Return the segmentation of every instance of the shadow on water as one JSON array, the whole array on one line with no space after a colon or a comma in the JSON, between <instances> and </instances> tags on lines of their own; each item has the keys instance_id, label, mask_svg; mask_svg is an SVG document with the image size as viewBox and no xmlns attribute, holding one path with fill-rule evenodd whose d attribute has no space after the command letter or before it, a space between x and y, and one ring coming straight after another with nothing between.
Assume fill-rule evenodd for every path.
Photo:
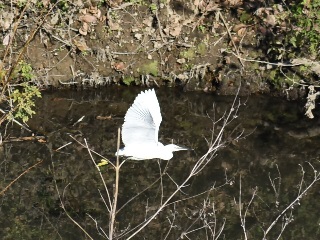
<instances>
[{"instance_id":1,"label":"shadow on water","mask_svg":"<svg viewBox=\"0 0 320 240\"><path fill-rule=\"evenodd\" d=\"M246 209L246 232L249 239L262 239L263 233L283 210L297 197L300 186L305 189L312 180L313 171L307 161L319 170L319 157L320 129L318 121L306 119L303 115L303 106L299 103L258 96L240 97L241 105L238 116L225 130L224 139L230 140L228 145L219 151L217 156L173 198L170 205L135 238L138 239L166 239L178 239L185 232L190 239L204 239L213 223L216 222L216 232L225 223L220 239L236 239L245 238L239 215L241 205L243 215ZM68 213L95 239L102 239L96 224L107 232L109 219L108 212L99 192L107 199L102 183L86 149L72 139L71 135L83 144L85 138L92 149L114 162L114 153L116 149L117 128L122 125L124 115L132 102L141 89L110 88L100 91L46 93L37 104L38 113L29 123L30 128L47 137L44 143L34 141L8 142L1 146L1 190L23 171L38 161L43 160L41 165L25 174L1 196L1 225L0 234L3 239L85 239L85 235L67 217L61 206L55 184L55 180ZM166 144L172 141L177 144L192 147L195 151L177 152L170 162L154 160L144 161L127 161L121 169L119 196L119 212L117 216L116 229L119 233L125 229L129 230L154 212L161 201L165 200L188 175L195 162L207 151L211 136L215 134L221 125L216 125L216 131L212 133L213 121L218 119L230 108L234 97L220 97L202 93L184 93L177 90L159 89L157 92L163 117L159 135L160 141ZM282 217L268 235L270 239L274 239L281 233L281 228L287 219L288 225L282 234L285 239L319 238L319 184L315 183L305 196ZM112 189L115 175L110 165L100 168L108 187ZM8 130L11 137L28 136L28 133L14 126ZM159 176L164 170L167 174L159 182ZM233 139L243 131L242 137L237 141ZM302 182L302 167L306 171ZM127 204L137 193L141 194ZM82 116L86 116L81 122L76 123ZM94 156L97 163L102 157ZM67 145L58 151L55 149Z\"/></svg>"}]
</instances>

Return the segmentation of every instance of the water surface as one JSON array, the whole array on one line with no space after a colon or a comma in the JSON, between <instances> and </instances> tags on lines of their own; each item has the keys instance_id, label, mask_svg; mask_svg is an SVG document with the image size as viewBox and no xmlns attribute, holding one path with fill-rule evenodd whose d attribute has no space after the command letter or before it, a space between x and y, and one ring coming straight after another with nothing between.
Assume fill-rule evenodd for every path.
<instances>
[{"instance_id":1,"label":"water surface","mask_svg":"<svg viewBox=\"0 0 320 240\"><path fill-rule=\"evenodd\" d=\"M311 166L319 171L319 112L313 120L304 118L302 103L285 101L281 99L259 96L239 97L241 104L237 116L225 129L223 139L227 143L201 172L192 178L186 187L171 200L169 205L141 232L133 239L178 239L182 236L192 239L203 239L211 235L216 225L216 233L224 226L219 239L244 239L244 231L241 226L240 213L245 217L245 228L248 239L262 239L263 233L279 215L312 181L314 172ZM46 141L8 141L1 148L1 190L30 166L41 160L41 164L21 177L1 196L0 215L2 239L86 239L85 235L67 216L61 205L59 195L69 214L95 239L104 239L102 231L108 232L109 215L101 196L107 199L103 184L86 148L73 139L82 143L86 140L91 149L114 162L117 142L117 129L122 125L124 115L136 96L142 89L114 88L102 90L47 92L37 103L37 115L27 123L35 134L46 137ZM142 161L128 161L121 167L118 206L119 211L116 218L116 229L118 233L129 231L156 211L160 203L166 200L186 178L199 158L207 152L209 144L223 126L221 122L214 124L232 105L235 97L224 97L203 93L185 93L177 89L161 89L156 91L159 100L163 118L159 134L160 141L166 144L173 143L191 147L194 151L176 153L170 162L154 160ZM284 239L315 239L319 237L319 183L315 183L304 196L281 217L267 235L267 239L274 239L282 234ZM111 165L100 168L106 183L112 194L115 175ZM12 125L7 130L11 137L31 136L29 132ZM102 158L94 154L95 161L99 162ZM162 172L167 174L159 180ZM118 238L127 239L128 234ZM83 121L76 123L83 116ZM281 234L282 226L286 227Z\"/></svg>"}]
</instances>

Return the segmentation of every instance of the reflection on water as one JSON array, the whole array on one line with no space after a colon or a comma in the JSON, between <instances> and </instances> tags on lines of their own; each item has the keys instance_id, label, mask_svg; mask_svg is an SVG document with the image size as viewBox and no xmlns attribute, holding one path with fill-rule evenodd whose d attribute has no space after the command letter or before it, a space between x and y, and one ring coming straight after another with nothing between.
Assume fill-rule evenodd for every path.
<instances>
[{"instance_id":1,"label":"reflection on water","mask_svg":"<svg viewBox=\"0 0 320 240\"><path fill-rule=\"evenodd\" d=\"M319 170L319 153L320 133L317 118L310 120L303 117L303 106L298 103L263 97L240 97L241 106L237 117L224 131L224 139L229 142L205 168L199 173L172 199L169 204L135 239L178 239L182 237L193 239L204 239L223 227L220 239L245 239L244 231L241 226L240 213L245 222L245 228L248 239L262 239L263 233L288 205L312 182L313 172L312 166ZM102 239L102 229L108 233L109 214L101 195L107 199L101 179L86 149L72 138L84 144L84 138L93 150L113 161L116 144L117 129L123 122L123 116L134 99L141 89L110 88L98 91L46 93L38 103L38 113L28 124L37 134L46 136L47 141L43 143L35 141L8 142L1 146L1 189L3 189L24 171L38 161L43 160L41 165L31 170L16 181L1 197L1 239L86 239L84 234L66 215L61 206L55 182L67 212L95 239ZM116 230L119 234L125 230L129 231L156 211L158 205L174 192L189 174L195 163L207 150L211 137L216 135L221 127L221 122L212 130L214 124L232 104L234 97L222 97L201 93L184 93L176 89L159 89L157 93L163 116L159 134L160 141L166 144L172 142L194 148L193 152L177 152L171 161L127 161L121 169ZM282 234L284 239L314 239L319 237L319 184L315 183L303 198L282 215L267 235L267 239L275 239L286 226ZM112 192L115 175L111 165L100 168L107 185ZM9 131L11 137L28 136L28 132L12 127ZM94 155L97 163L102 158ZM120 236L120 240L125 239L130 235ZM240 140L233 139L242 133ZM76 123L84 115L83 121ZM67 145L59 151L55 149Z\"/></svg>"}]
</instances>

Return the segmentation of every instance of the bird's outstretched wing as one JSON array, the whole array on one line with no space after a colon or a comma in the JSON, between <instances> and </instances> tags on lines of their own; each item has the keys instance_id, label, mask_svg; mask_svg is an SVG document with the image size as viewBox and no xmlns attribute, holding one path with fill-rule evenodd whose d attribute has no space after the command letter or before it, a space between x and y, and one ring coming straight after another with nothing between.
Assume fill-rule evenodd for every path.
<instances>
[{"instance_id":1,"label":"bird's outstretched wing","mask_svg":"<svg viewBox=\"0 0 320 240\"><path fill-rule=\"evenodd\" d=\"M159 127L161 123L162 119L160 111L160 107L154 89L150 89L140 93L136 98L134 102L127 112L125 116L124 123L122 127L122 139L123 143L127 146L131 144L140 144L158 143L158 135Z\"/></svg>"}]
</instances>

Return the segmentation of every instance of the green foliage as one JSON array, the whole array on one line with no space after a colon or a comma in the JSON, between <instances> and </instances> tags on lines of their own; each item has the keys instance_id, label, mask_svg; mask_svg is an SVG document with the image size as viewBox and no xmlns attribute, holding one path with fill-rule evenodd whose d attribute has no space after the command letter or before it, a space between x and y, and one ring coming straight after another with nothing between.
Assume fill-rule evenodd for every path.
<instances>
[{"instance_id":1,"label":"green foliage","mask_svg":"<svg viewBox=\"0 0 320 240\"><path fill-rule=\"evenodd\" d=\"M98 5L99 8L105 5L106 4L106 0L99 0Z\"/></svg>"},{"instance_id":2,"label":"green foliage","mask_svg":"<svg viewBox=\"0 0 320 240\"><path fill-rule=\"evenodd\" d=\"M159 73L158 66L158 61L152 61L152 62L145 64L141 67L140 72L144 74L150 74L154 76L158 76L158 71Z\"/></svg>"},{"instance_id":3,"label":"green foliage","mask_svg":"<svg viewBox=\"0 0 320 240\"><path fill-rule=\"evenodd\" d=\"M294 47L306 46L310 54L316 55L318 50L320 46L320 0L308 1L303 0L298 4L292 4L291 8L292 16L291 20L293 24L297 27L296 28L289 37L288 41Z\"/></svg>"},{"instance_id":4,"label":"green foliage","mask_svg":"<svg viewBox=\"0 0 320 240\"><path fill-rule=\"evenodd\" d=\"M151 4L150 5L150 9L153 14L157 11L157 5L153 3Z\"/></svg>"},{"instance_id":5,"label":"green foliage","mask_svg":"<svg viewBox=\"0 0 320 240\"><path fill-rule=\"evenodd\" d=\"M123 79L123 83L129 86L131 83L135 81L134 77L130 76L125 76Z\"/></svg>"},{"instance_id":6,"label":"green foliage","mask_svg":"<svg viewBox=\"0 0 320 240\"><path fill-rule=\"evenodd\" d=\"M203 33L207 32L206 31L206 26L202 25L198 25L198 30L202 32Z\"/></svg>"},{"instance_id":7,"label":"green foliage","mask_svg":"<svg viewBox=\"0 0 320 240\"><path fill-rule=\"evenodd\" d=\"M193 68L194 64L189 63L185 63L187 64L184 64L183 69L187 71L189 71Z\"/></svg>"},{"instance_id":8,"label":"green foliage","mask_svg":"<svg viewBox=\"0 0 320 240\"><path fill-rule=\"evenodd\" d=\"M207 47L205 43L202 42L198 44L197 48L197 52L201 55L205 55L207 52Z\"/></svg>"},{"instance_id":9,"label":"green foliage","mask_svg":"<svg viewBox=\"0 0 320 240\"><path fill-rule=\"evenodd\" d=\"M16 3L19 8L21 8L25 7L26 3L27 5L27 0L18 0Z\"/></svg>"},{"instance_id":10,"label":"green foliage","mask_svg":"<svg viewBox=\"0 0 320 240\"><path fill-rule=\"evenodd\" d=\"M141 4L145 2L142 0L125 0L125 2L136 3L137 4Z\"/></svg>"},{"instance_id":11,"label":"green foliage","mask_svg":"<svg viewBox=\"0 0 320 240\"><path fill-rule=\"evenodd\" d=\"M180 52L180 56L189 60L193 59L194 58L196 54L195 53L195 49L193 48L189 48L188 50Z\"/></svg>"},{"instance_id":12,"label":"green foliage","mask_svg":"<svg viewBox=\"0 0 320 240\"><path fill-rule=\"evenodd\" d=\"M17 118L21 119L23 122L27 122L32 115L35 114L35 110L34 112L33 108L35 105L34 101L34 97L41 97L41 94L37 86L30 86L29 84L25 83L22 84L22 88L21 90L17 89L13 91L10 97L15 105L14 117Z\"/></svg>"},{"instance_id":13,"label":"green foliage","mask_svg":"<svg viewBox=\"0 0 320 240\"><path fill-rule=\"evenodd\" d=\"M19 64L21 73L21 78L22 76L25 80L29 81L33 79L35 77L33 73L33 69L32 69L31 65L23 61L22 60Z\"/></svg>"},{"instance_id":14,"label":"green foliage","mask_svg":"<svg viewBox=\"0 0 320 240\"><path fill-rule=\"evenodd\" d=\"M25 82L26 81L31 81L35 76L32 69L31 65L23 61L20 61L16 67L13 72L12 77L15 80L21 80Z\"/></svg>"},{"instance_id":15,"label":"green foliage","mask_svg":"<svg viewBox=\"0 0 320 240\"><path fill-rule=\"evenodd\" d=\"M283 79L281 79L279 75L279 71L276 69L271 71L270 70L269 76L269 80L271 84L276 88L274 89L280 89L281 87L281 81L282 83Z\"/></svg>"},{"instance_id":16,"label":"green foliage","mask_svg":"<svg viewBox=\"0 0 320 240\"><path fill-rule=\"evenodd\" d=\"M240 14L240 21L243 23L248 23L252 21L253 19L252 15L244 11Z\"/></svg>"},{"instance_id":17,"label":"green foliage","mask_svg":"<svg viewBox=\"0 0 320 240\"><path fill-rule=\"evenodd\" d=\"M58 3L58 8L62 10L63 12L67 12L68 11L70 7L69 5L69 1L65 0L60 0Z\"/></svg>"}]
</instances>

